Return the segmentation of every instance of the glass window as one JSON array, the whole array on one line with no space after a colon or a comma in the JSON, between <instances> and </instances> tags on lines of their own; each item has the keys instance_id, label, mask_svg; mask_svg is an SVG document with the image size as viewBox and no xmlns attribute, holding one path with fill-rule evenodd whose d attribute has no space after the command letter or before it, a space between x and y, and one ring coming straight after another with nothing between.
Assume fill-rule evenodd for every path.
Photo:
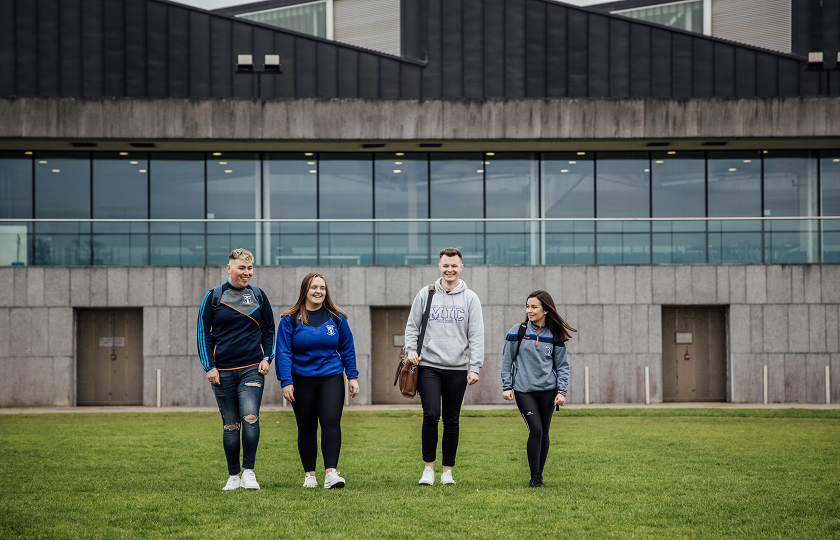
<instances>
[{"instance_id":1,"label":"glass window","mask_svg":"<svg viewBox=\"0 0 840 540\"><path fill-rule=\"evenodd\" d=\"M227 264L229 252L237 248L243 248L253 252L257 263L261 261L258 240L261 230L260 223L251 223L225 222L226 219L260 219L261 164L257 153L223 153L217 152L206 155L207 185L207 218L219 221L207 223L207 265Z\"/></svg>"},{"instance_id":2,"label":"glass window","mask_svg":"<svg viewBox=\"0 0 840 540\"><path fill-rule=\"evenodd\" d=\"M743 152L709 152L707 161L708 173L708 217L760 217L762 204L761 165L761 153L757 151ZM722 263L760 264L762 260L762 223L758 221L736 221L709 221L709 263Z\"/></svg>"},{"instance_id":3,"label":"glass window","mask_svg":"<svg viewBox=\"0 0 840 540\"><path fill-rule=\"evenodd\" d=\"M150 218L155 219L203 219L205 215L205 186L204 169L205 165L203 153L151 153L150 158ZM205 223L184 223L150 223L150 265L205 265Z\"/></svg>"},{"instance_id":4,"label":"glass window","mask_svg":"<svg viewBox=\"0 0 840 540\"><path fill-rule=\"evenodd\" d=\"M0 152L0 218L12 219L21 218L27 219L33 217L32 198L33 174L33 159L31 154L26 154L22 152ZM27 265L31 259L29 251L30 242L29 237L31 223L25 222L2 222L0 226L0 266L15 265Z\"/></svg>"},{"instance_id":5,"label":"glass window","mask_svg":"<svg viewBox=\"0 0 840 540\"><path fill-rule=\"evenodd\" d=\"M817 215L818 201L817 164L816 153L807 151L770 151L764 154L764 217L776 217L795 216L808 217ZM817 223L812 220L776 220L766 221L764 225L765 263L810 263L819 262L819 255L817 245Z\"/></svg>"},{"instance_id":6,"label":"glass window","mask_svg":"<svg viewBox=\"0 0 840 540\"><path fill-rule=\"evenodd\" d=\"M822 194L821 203L822 207L821 216L840 216L840 151L833 151L823 151L821 159L821 179ZM840 263L840 219L837 220L826 220L822 221L823 238L822 242L823 250L823 263Z\"/></svg>"},{"instance_id":7,"label":"glass window","mask_svg":"<svg viewBox=\"0 0 840 540\"><path fill-rule=\"evenodd\" d=\"M319 162L319 218L324 219L373 219L373 162L372 155L368 153L336 153L321 155ZM373 231L372 222L364 223L328 223L320 223L319 248L320 264L353 265L373 265Z\"/></svg>"},{"instance_id":8,"label":"glass window","mask_svg":"<svg viewBox=\"0 0 840 540\"><path fill-rule=\"evenodd\" d=\"M148 161L145 153L95 153L93 157L93 218L98 219L148 219ZM140 265L147 264L148 245L148 223L93 223L93 264L102 265Z\"/></svg>"},{"instance_id":9,"label":"glass window","mask_svg":"<svg viewBox=\"0 0 840 540\"><path fill-rule=\"evenodd\" d=\"M661 6L631 9L611 12L624 16L703 34L703 0L687 2L673 3Z\"/></svg>"},{"instance_id":10,"label":"glass window","mask_svg":"<svg viewBox=\"0 0 840 540\"><path fill-rule=\"evenodd\" d=\"M300 32L324 38L332 38L327 33L327 17L326 2L318 2L298 6L279 8L237 15L239 17L281 28Z\"/></svg>"},{"instance_id":11,"label":"glass window","mask_svg":"<svg viewBox=\"0 0 840 540\"><path fill-rule=\"evenodd\" d=\"M584 152L569 152L567 153L543 153L542 158L542 216L548 218L595 218L595 164L593 154ZM544 222L545 251L544 258L545 264L593 264L595 260L595 247L594 222L589 221Z\"/></svg>"},{"instance_id":12,"label":"glass window","mask_svg":"<svg viewBox=\"0 0 840 540\"><path fill-rule=\"evenodd\" d=\"M495 153L485 156L485 217L490 218L539 218L539 163L534 153ZM539 252L536 248L539 244L539 223L523 221L486 222L487 264L539 264Z\"/></svg>"},{"instance_id":13,"label":"glass window","mask_svg":"<svg viewBox=\"0 0 840 540\"><path fill-rule=\"evenodd\" d=\"M652 190L652 217L706 217L705 166L705 161L703 152L670 152L653 152L651 166ZM706 262L706 222L702 221L652 221L653 239L653 251L652 260L653 264L674 263L681 264Z\"/></svg>"},{"instance_id":14,"label":"glass window","mask_svg":"<svg viewBox=\"0 0 840 540\"><path fill-rule=\"evenodd\" d=\"M265 156L264 167L265 189L263 214L266 218L279 219L315 219L318 215L318 170L317 157L312 153L272 153ZM266 225L268 231L266 252L270 255L267 264L288 265L318 264L317 242L318 223L297 223L275 222Z\"/></svg>"},{"instance_id":15,"label":"glass window","mask_svg":"<svg viewBox=\"0 0 840 540\"><path fill-rule=\"evenodd\" d=\"M485 155L478 153L435 153L430 155L430 214L432 218L484 218L484 179ZM431 227L431 251L433 261L440 250L446 247L456 247L462 250L464 262L482 265L485 261L484 238L484 223L480 222L432 222Z\"/></svg>"},{"instance_id":16,"label":"glass window","mask_svg":"<svg viewBox=\"0 0 840 540\"><path fill-rule=\"evenodd\" d=\"M650 162L647 152L597 153L596 172L596 215L600 218L650 218ZM614 222L598 222L597 227L597 262L601 264L650 264L650 221L616 221Z\"/></svg>"},{"instance_id":17,"label":"glass window","mask_svg":"<svg viewBox=\"0 0 840 540\"><path fill-rule=\"evenodd\" d=\"M86 152L40 152L35 154L35 218L70 219L91 219L91 165L90 154ZM84 223L40 223L35 225L34 261L39 265L91 265L90 238L90 222Z\"/></svg>"},{"instance_id":18,"label":"glass window","mask_svg":"<svg viewBox=\"0 0 840 540\"><path fill-rule=\"evenodd\" d=\"M428 154L401 154L376 154L375 163L375 218L385 218L422 219L428 217ZM428 222L402 222L388 223L376 223L376 264L400 265L419 264L429 264Z\"/></svg>"}]
</instances>

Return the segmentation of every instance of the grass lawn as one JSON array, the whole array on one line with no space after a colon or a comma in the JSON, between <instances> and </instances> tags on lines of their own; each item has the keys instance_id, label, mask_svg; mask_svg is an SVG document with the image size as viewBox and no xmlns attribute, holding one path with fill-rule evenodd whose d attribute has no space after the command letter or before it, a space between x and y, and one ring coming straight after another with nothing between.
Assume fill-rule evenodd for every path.
<instances>
[{"instance_id":1,"label":"grass lawn","mask_svg":"<svg viewBox=\"0 0 840 540\"><path fill-rule=\"evenodd\" d=\"M302 489L303 474L296 448L296 429L292 412L264 412L256 472L262 490L221 492L227 476L221 442L222 426L218 413L153 413L0 415L0 440L4 477L0 487L0 538L399 538L565 538L840 538L840 410L600 409L555 412L552 428L552 447L545 470L546 490L529 490L525 424L515 411L463 411L455 486L440 486L438 473L434 487L420 487L420 413L414 411L346 412L343 422L343 450L339 467L349 484L344 490ZM323 482L323 467L319 464L318 479Z\"/></svg>"}]
</instances>

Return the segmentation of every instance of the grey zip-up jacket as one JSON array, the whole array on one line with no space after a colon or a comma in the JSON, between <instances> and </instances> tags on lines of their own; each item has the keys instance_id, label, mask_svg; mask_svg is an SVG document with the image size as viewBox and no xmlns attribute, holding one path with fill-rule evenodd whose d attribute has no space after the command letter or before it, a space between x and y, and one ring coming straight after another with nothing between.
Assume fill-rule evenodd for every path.
<instances>
[{"instance_id":1,"label":"grey zip-up jacket","mask_svg":"<svg viewBox=\"0 0 840 540\"><path fill-rule=\"evenodd\" d=\"M474 292L468 289L467 284L461 280L454 290L447 292L441 285L442 277L435 282L435 293L433 298L419 365L444 369L467 370L478 373L484 362L484 324L480 300ZM428 287L424 287L416 295L412 305L405 332L405 350L407 354L416 350L420 331L420 327L428 296Z\"/></svg>"},{"instance_id":2,"label":"grey zip-up jacket","mask_svg":"<svg viewBox=\"0 0 840 540\"><path fill-rule=\"evenodd\" d=\"M517 352L517 338L520 324L514 325L506 336L503 352L501 375L503 390L514 390L518 392L530 392L552 390L559 392L566 392L569 375L569 364L565 344L554 345L552 333L546 325L539 329L529 321L521 345Z\"/></svg>"}]
</instances>

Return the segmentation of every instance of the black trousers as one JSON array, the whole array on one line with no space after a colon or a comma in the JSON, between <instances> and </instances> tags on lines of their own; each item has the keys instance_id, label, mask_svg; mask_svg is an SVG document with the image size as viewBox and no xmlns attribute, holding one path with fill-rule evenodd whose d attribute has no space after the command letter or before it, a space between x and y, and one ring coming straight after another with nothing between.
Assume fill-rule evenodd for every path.
<instances>
[{"instance_id":1,"label":"black trousers","mask_svg":"<svg viewBox=\"0 0 840 540\"><path fill-rule=\"evenodd\" d=\"M531 475L542 475L550 444L549 437L549 430L554 408L554 400L558 391L552 390L529 392L514 392L516 402L529 430L529 436L526 448Z\"/></svg>"},{"instance_id":2,"label":"black trousers","mask_svg":"<svg viewBox=\"0 0 840 540\"><path fill-rule=\"evenodd\" d=\"M467 370L448 370L419 365L418 378L418 389L423 409L422 440L422 453L424 462L435 462L438 439L438 423L442 416L444 425L442 446L443 466L451 467L455 465L459 434L459 422L460 410L467 384Z\"/></svg>"},{"instance_id":3,"label":"black trousers","mask_svg":"<svg viewBox=\"0 0 840 540\"><path fill-rule=\"evenodd\" d=\"M304 471L314 471L316 467L317 451L317 433L319 421L321 428L321 447L325 468L337 468L341 445L341 431L340 424L345 398L344 375L340 374L327 377L308 377L292 374L295 400L292 404L298 428L298 448Z\"/></svg>"}]
</instances>

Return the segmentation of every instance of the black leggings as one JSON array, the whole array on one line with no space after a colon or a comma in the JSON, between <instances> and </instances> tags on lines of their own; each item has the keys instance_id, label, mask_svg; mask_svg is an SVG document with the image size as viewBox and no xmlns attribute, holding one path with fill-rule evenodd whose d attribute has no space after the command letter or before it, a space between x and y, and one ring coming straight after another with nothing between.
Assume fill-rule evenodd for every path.
<instances>
[{"instance_id":1,"label":"black leggings","mask_svg":"<svg viewBox=\"0 0 840 540\"><path fill-rule=\"evenodd\" d=\"M325 469L337 468L341 445L341 431L340 424L345 398L344 374L325 377L308 377L292 374L295 400L292 404L298 428L298 448L304 471L314 471L316 466L317 450L317 433L319 420L321 427L321 447Z\"/></svg>"},{"instance_id":2,"label":"black leggings","mask_svg":"<svg viewBox=\"0 0 840 540\"><path fill-rule=\"evenodd\" d=\"M541 475L544 467L550 444L549 437L549 432L554 406L554 400L557 394L557 390L548 390L532 392L514 392L516 403L529 429L529 436L526 448L531 475Z\"/></svg>"},{"instance_id":3,"label":"black leggings","mask_svg":"<svg viewBox=\"0 0 840 540\"><path fill-rule=\"evenodd\" d=\"M438 439L438 423L443 416L442 466L454 467L459 437L459 420L460 410L467 384L467 370L453 370L439 369L420 365L418 373L418 390L423 408L422 441L422 453L424 462L435 462Z\"/></svg>"}]
</instances>

